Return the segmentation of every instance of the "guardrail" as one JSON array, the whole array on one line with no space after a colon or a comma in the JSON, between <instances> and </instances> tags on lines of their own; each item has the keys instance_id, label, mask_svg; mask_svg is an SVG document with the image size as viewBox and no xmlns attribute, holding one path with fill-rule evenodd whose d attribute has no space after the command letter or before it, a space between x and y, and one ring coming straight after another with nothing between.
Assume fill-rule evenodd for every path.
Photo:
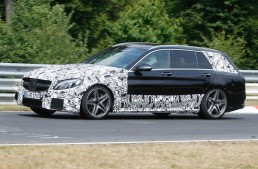
<instances>
[{"instance_id":1,"label":"guardrail","mask_svg":"<svg viewBox=\"0 0 258 169\"><path fill-rule=\"evenodd\" d=\"M21 81L22 76L27 72L32 70L38 68L49 66L50 65L42 64L33 64L13 63L0 63L0 104L15 104L14 95L18 88L18 85Z\"/></svg>"},{"instance_id":2,"label":"guardrail","mask_svg":"<svg viewBox=\"0 0 258 169\"><path fill-rule=\"evenodd\" d=\"M17 85L21 82L21 78L25 73L34 69L44 67L50 65L42 64L32 64L12 63L0 63L0 104L14 104L15 102L14 98L14 94L17 90ZM257 101L258 103L258 70L240 70L240 71L245 78L246 80L246 86L247 100L253 101Z\"/></svg>"},{"instance_id":3,"label":"guardrail","mask_svg":"<svg viewBox=\"0 0 258 169\"><path fill-rule=\"evenodd\" d=\"M258 70L240 70L241 74L245 77L246 83L258 83Z\"/></svg>"},{"instance_id":4,"label":"guardrail","mask_svg":"<svg viewBox=\"0 0 258 169\"><path fill-rule=\"evenodd\" d=\"M0 63L0 77L10 76L14 77L18 78L17 77L21 78L25 73L34 69L43 67L50 66L46 64L31 64L15 63Z\"/></svg>"}]
</instances>

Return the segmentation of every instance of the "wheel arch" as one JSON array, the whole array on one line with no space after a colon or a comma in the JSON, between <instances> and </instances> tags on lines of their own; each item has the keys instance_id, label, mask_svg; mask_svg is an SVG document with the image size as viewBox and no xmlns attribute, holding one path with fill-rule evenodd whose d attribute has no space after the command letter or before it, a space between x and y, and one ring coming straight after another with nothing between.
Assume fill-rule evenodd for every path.
<instances>
[{"instance_id":1,"label":"wheel arch","mask_svg":"<svg viewBox=\"0 0 258 169\"><path fill-rule=\"evenodd\" d=\"M223 72L219 72L216 74L218 74L213 80L206 90L205 89L205 94L209 91L216 88L222 90L226 95L228 100L228 104L227 111L228 112L232 110L233 109L231 108L236 106L235 101L237 100L233 99L240 94L238 93L241 92L241 88L242 80L243 79L239 78L238 74L227 73ZM240 105L240 101L236 103L239 103Z\"/></svg>"},{"instance_id":2,"label":"wheel arch","mask_svg":"<svg viewBox=\"0 0 258 169\"><path fill-rule=\"evenodd\" d=\"M209 91L215 89L219 89L223 91L223 93L224 91L228 98L228 92L226 88L222 86L218 85L211 85L213 86L209 86L206 90L204 94L208 93Z\"/></svg>"},{"instance_id":3,"label":"wheel arch","mask_svg":"<svg viewBox=\"0 0 258 169\"><path fill-rule=\"evenodd\" d=\"M106 88L110 93L113 101L113 106L112 104L111 112L113 110L114 102L114 94L112 90L106 85L105 84L97 83L98 84L94 84L90 86L83 92L83 94L82 98L86 92L90 89L94 87L99 86ZM81 110L82 103L80 104L80 108Z\"/></svg>"}]
</instances>

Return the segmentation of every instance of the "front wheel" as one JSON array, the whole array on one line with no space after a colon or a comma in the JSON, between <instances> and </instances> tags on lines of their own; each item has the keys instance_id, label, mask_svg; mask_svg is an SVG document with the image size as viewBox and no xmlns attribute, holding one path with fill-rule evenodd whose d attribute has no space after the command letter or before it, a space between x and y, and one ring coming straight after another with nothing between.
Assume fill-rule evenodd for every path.
<instances>
[{"instance_id":1,"label":"front wheel","mask_svg":"<svg viewBox=\"0 0 258 169\"><path fill-rule=\"evenodd\" d=\"M201 118L210 119L218 119L222 117L225 113L227 109L228 100L226 94L223 90L219 89L213 89L209 91L208 91L203 98L198 116Z\"/></svg>"},{"instance_id":2,"label":"front wheel","mask_svg":"<svg viewBox=\"0 0 258 169\"><path fill-rule=\"evenodd\" d=\"M84 95L82 99L80 115L84 118L95 119L102 119L106 117L111 109L113 105L112 95L111 94L108 89L102 86L95 86L91 88L84 94Z\"/></svg>"},{"instance_id":3,"label":"front wheel","mask_svg":"<svg viewBox=\"0 0 258 169\"><path fill-rule=\"evenodd\" d=\"M55 114L55 110L49 110L41 108L37 108L31 107L31 110L37 114L38 114L45 117L52 115L54 112Z\"/></svg>"}]
</instances>

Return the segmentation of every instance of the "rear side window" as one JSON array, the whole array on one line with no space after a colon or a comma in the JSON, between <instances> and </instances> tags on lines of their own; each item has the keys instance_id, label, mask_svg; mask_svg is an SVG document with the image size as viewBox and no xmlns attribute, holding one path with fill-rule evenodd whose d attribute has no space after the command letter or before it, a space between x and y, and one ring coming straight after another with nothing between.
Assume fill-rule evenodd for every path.
<instances>
[{"instance_id":1,"label":"rear side window","mask_svg":"<svg viewBox=\"0 0 258 169\"><path fill-rule=\"evenodd\" d=\"M191 51L177 50L173 50L172 53L173 56L172 65L173 68L197 68L197 62L195 54L195 52Z\"/></svg>"},{"instance_id":2,"label":"rear side window","mask_svg":"<svg viewBox=\"0 0 258 169\"><path fill-rule=\"evenodd\" d=\"M209 62L206 58L203 53L199 52L196 52L197 59L198 63L198 68L201 69L212 69L212 67Z\"/></svg>"}]
</instances>

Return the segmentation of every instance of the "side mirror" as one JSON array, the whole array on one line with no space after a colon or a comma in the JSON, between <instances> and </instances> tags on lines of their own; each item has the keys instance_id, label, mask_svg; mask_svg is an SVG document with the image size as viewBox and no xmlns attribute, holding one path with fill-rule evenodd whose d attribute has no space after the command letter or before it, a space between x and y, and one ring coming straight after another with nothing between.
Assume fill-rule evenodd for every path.
<instances>
[{"instance_id":1,"label":"side mirror","mask_svg":"<svg viewBox=\"0 0 258 169\"><path fill-rule=\"evenodd\" d=\"M149 65L147 64L143 64L138 66L135 68L135 71L151 71L152 69L153 68Z\"/></svg>"}]
</instances>

